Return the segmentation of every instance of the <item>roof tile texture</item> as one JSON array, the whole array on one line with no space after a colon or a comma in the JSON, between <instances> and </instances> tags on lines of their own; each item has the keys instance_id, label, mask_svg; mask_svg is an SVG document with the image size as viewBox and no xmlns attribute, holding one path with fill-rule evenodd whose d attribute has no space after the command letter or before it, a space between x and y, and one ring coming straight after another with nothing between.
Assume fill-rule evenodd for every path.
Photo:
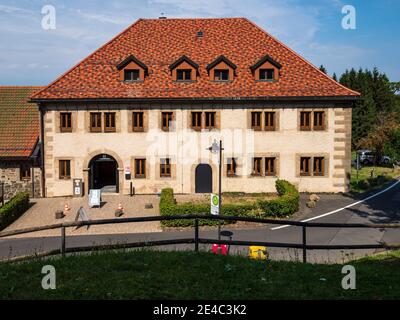
<instances>
[{"instance_id":1,"label":"roof tile texture","mask_svg":"<svg viewBox=\"0 0 400 320\"><path fill-rule=\"evenodd\" d=\"M32 103L28 103L29 97L43 87L20 87L0 86L0 157L26 157L30 156L39 136L39 114L37 105Z\"/></svg>"},{"instance_id":2,"label":"roof tile texture","mask_svg":"<svg viewBox=\"0 0 400 320\"><path fill-rule=\"evenodd\" d=\"M275 97L355 96L359 94L342 86L321 72L290 49L245 18L222 18L220 19L140 19L131 26L95 52L34 97L34 99L149 98L214 98L252 98ZM125 83L120 80L116 65L132 54L149 68L149 74L143 83ZM171 72L168 67L183 55L186 56L199 65L199 77L195 83L181 83L172 81ZM235 79L231 82L221 83L210 81L206 67L220 55L224 55L237 66ZM250 67L267 54L281 64L280 77L279 82L256 82ZM203 31L203 38L197 37L197 31Z\"/></svg>"}]
</instances>

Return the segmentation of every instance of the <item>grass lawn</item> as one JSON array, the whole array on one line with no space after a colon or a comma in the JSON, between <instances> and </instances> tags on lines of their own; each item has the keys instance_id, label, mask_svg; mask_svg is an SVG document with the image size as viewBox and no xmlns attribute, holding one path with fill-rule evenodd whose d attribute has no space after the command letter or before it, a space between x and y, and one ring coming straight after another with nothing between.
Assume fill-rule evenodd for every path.
<instances>
[{"instance_id":1,"label":"grass lawn","mask_svg":"<svg viewBox=\"0 0 400 320\"><path fill-rule=\"evenodd\" d=\"M393 168L374 166L368 166L360 169L358 173L358 181L357 178L357 170L354 168L352 168L351 175L350 186L350 190L354 192L362 192L374 189L400 175L400 170L393 170ZM375 179L371 179L371 172L374 168L374 175Z\"/></svg>"},{"instance_id":2,"label":"grass lawn","mask_svg":"<svg viewBox=\"0 0 400 320\"><path fill-rule=\"evenodd\" d=\"M0 264L0 299L400 299L400 277L395 273L400 267L400 251L387 253L371 258L367 258L351 263L356 269L357 290L343 290L341 286L342 276L341 265L316 265L291 262L273 262L253 261L245 257L231 256L215 256L208 253L180 252L161 252L146 250L99 253L87 255L69 256L64 259L56 258L13 264L8 263ZM57 290L42 290L41 285L42 276L41 267L50 264L56 268Z\"/></svg>"}]
</instances>

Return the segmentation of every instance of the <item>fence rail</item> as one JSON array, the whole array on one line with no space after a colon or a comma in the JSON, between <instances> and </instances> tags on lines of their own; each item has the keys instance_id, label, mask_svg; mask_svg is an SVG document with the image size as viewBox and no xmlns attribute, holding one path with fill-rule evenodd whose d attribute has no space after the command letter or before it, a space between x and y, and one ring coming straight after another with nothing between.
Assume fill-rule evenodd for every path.
<instances>
[{"instance_id":1,"label":"fence rail","mask_svg":"<svg viewBox=\"0 0 400 320\"><path fill-rule=\"evenodd\" d=\"M303 253L303 262L307 262L307 250L323 250L352 249L356 250L361 249L396 249L400 248L400 244L391 244L380 242L374 244L352 245L315 245L307 244L307 228L362 228L385 229L389 228L394 229L400 228L400 223L382 224L359 224L323 223L282 220L266 219L247 217L223 216L213 216L205 214L203 215L190 215L158 216L95 220L72 222L68 222L24 229L0 232L0 239L13 236L48 230L60 229L60 249L51 250L34 255L36 256L45 256L61 254L63 257L67 253L80 252L113 248L128 248L182 244L194 244L195 251L199 251L199 244L223 244L237 246L249 246L254 245L281 248L288 248L301 249ZM194 238L188 238L164 240L156 240L118 244L98 245L66 248L66 228L112 224L179 220L181 219L194 220ZM298 226L302 228L302 243L289 243L254 241L228 240L207 239L199 237L199 219L213 220L251 222L264 224ZM11 260L20 260L32 257L30 256L16 258Z\"/></svg>"}]
</instances>

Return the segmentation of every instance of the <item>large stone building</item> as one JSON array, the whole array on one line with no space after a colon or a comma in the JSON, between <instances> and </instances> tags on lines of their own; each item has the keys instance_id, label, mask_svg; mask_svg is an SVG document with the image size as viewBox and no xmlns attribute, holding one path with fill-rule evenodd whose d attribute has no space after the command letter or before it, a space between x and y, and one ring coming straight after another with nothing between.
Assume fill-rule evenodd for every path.
<instances>
[{"instance_id":1,"label":"large stone building","mask_svg":"<svg viewBox=\"0 0 400 320\"><path fill-rule=\"evenodd\" d=\"M34 197L39 197L41 194L41 178L40 159L39 136L39 116L37 105L28 102L30 96L43 87L22 87L0 86L0 199L4 196L5 200L9 199L17 193L22 191L27 192Z\"/></svg>"},{"instance_id":2,"label":"large stone building","mask_svg":"<svg viewBox=\"0 0 400 320\"><path fill-rule=\"evenodd\" d=\"M32 96L32 101L39 104L42 128L41 137L44 162L43 176L45 195L49 197L73 195L73 179L83 179L85 193L92 189L128 194L133 186L136 194L158 193L163 187L172 187L176 193L212 192L217 190L218 158L207 150L214 140L224 141L222 191L263 192L274 192L276 178L285 179L297 185L300 191L333 192L346 191L349 183L351 148L351 106L360 94L337 83L286 46L245 18L223 19L140 19L44 89Z\"/></svg>"}]
</instances>

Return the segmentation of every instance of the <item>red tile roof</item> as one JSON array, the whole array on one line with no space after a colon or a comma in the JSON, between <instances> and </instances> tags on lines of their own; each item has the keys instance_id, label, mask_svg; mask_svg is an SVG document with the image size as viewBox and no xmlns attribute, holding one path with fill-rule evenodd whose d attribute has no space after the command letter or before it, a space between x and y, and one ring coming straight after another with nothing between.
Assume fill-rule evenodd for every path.
<instances>
[{"instance_id":1,"label":"red tile roof","mask_svg":"<svg viewBox=\"0 0 400 320\"><path fill-rule=\"evenodd\" d=\"M59 78L32 98L37 99L70 99L157 98L224 99L282 97L339 97L358 96L359 94L341 85L320 71L300 56L250 21L245 18L223 18L219 19L140 19L136 22ZM124 83L120 81L117 65L131 54L148 66L149 74L143 83ZM185 55L200 66L199 70L200 76L195 83L178 83L173 81L168 67L183 55ZM225 83L216 83L209 80L206 67L220 55L224 56L237 66L236 76L233 82ZM264 82L256 82L250 68L267 54L281 65L279 81L274 83ZM203 37L197 37L198 31L203 31Z\"/></svg>"},{"instance_id":2,"label":"red tile roof","mask_svg":"<svg viewBox=\"0 0 400 320\"><path fill-rule=\"evenodd\" d=\"M11 86L0 86L0 158L17 157L26 157L30 156L37 142L39 135L39 114L37 105L32 103L28 103L29 97L44 87L39 87L25 86L21 87Z\"/></svg>"}]
</instances>

